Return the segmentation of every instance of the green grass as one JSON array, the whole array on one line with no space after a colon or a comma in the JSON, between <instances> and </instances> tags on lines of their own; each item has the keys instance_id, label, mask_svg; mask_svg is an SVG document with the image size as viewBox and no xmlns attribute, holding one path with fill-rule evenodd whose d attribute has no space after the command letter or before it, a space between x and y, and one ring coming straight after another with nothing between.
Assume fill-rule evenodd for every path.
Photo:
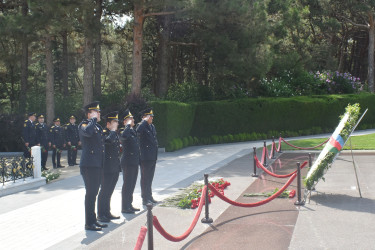
<instances>
[{"instance_id":1,"label":"green grass","mask_svg":"<svg viewBox=\"0 0 375 250\"><path fill-rule=\"evenodd\" d=\"M355 150L375 150L375 134L371 134L367 135L357 136L352 136L351 139L352 149ZM326 140L328 138L317 138L315 139L294 140L288 141L290 140L287 140L290 144L301 147L312 147L318 145ZM282 151L289 150L299 150L294 148L287 145L283 142L281 148L282 146ZM350 150L350 139L349 139L346 144L344 148L344 150ZM325 145L321 146L315 150L322 150Z\"/></svg>"}]
</instances>

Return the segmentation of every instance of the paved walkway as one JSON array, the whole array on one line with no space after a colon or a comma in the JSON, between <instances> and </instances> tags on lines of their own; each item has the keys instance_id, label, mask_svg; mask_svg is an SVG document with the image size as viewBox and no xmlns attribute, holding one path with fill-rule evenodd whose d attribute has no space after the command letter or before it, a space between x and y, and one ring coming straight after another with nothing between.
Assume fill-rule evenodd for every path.
<instances>
[{"instance_id":1,"label":"paved walkway","mask_svg":"<svg viewBox=\"0 0 375 250\"><path fill-rule=\"evenodd\" d=\"M133 249L141 226L146 223L146 214L144 210L134 215L123 215L120 220L114 221L102 232L84 231L84 185L77 166L62 169L62 175L60 179L42 187L11 195L0 198L0 219L2 227L0 229L0 244L11 249ZM256 179L251 177L252 169L251 151L253 147L261 148L264 141L249 142L191 147L174 152L161 154L158 161L153 186L156 199L162 200L176 192L181 188L187 187L194 181L203 179L203 173L210 173L210 176L223 176L232 183L226 192L227 197L236 200ZM300 239L306 240L306 231L301 231L297 228L313 230L310 244L318 242L322 244L317 249L324 249L325 240L315 231L324 227L316 227L311 222L317 214L311 213L310 207L320 203L319 209L343 210L348 213L343 221L347 221L354 209L345 209L345 203L340 203L330 207L330 202L326 200L321 201L321 195L313 194L310 203L300 211L308 211L299 214L290 244L290 249L300 249L301 245ZM180 235L188 228L196 210L184 210L157 206L152 210L167 231L174 235ZM364 228L361 224L370 227L364 235L374 237L370 219L363 224L361 214L373 215L373 210L368 206L373 205L373 198L371 178L375 173L371 168L360 165L361 175L366 181L366 186L362 188L362 193L368 195L366 202L361 202L365 207L353 211L360 213L356 219L350 226L356 225L355 229L361 228L363 234ZM158 232L154 231L154 239L155 249L182 249L186 248L211 226L199 222L189 237L183 241L178 243L170 242L163 238ZM216 197L213 204L210 208L210 216L215 220L230 207L227 203L223 202ZM120 215L122 175L119 180L112 198L112 213ZM337 183L334 190L331 186L322 186L322 190L327 190L334 194L336 190L342 190L339 184L344 183L347 177L352 178L352 173L346 173L333 177L337 181L330 181L325 183ZM140 194L140 186L138 182L134 195L134 206L142 208ZM337 231L332 231L329 239L339 239L348 240L348 238L337 236ZM351 200L355 192L349 187L350 194L344 193L346 200ZM334 172L335 166L327 173L327 178ZM358 133L359 134L375 132L371 130ZM343 196L335 196L335 200L340 200ZM148 249L146 239L143 249ZM313 241L314 237L318 237L320 241ZM322 219L318 217L319 223L324 223ZM319 183L316 190L321 191ZM327 137L330 135L322 135L317 137ZM369 245L363 245L367 250ZM334 247L326 249L340 249ZM303 213L310 216L301 216ZM314 207L314 211L319 211Z\"/></svg>"}]
</instances>

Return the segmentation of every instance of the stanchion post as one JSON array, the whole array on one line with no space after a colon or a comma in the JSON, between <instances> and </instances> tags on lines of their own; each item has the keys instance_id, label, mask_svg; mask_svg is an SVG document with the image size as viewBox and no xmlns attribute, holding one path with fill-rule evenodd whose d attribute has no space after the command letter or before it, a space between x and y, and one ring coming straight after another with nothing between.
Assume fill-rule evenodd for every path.
<instances>
[{"instance_id":1,"label":"stanchion post","mask_svg":"<svg viewBox=\"0 0 375 250\"><path fill-rule=\"evenodd\" d=\"M252 177L258 177L258 176L256 172L256 166L257 168L256 163L255 157L256 155L256 147L253 147L253 172Z\"/></svg>"},{"instance_id":2,"label":"stanchion post","mask_svg":"<svg viewBox=\"0 0 375 250\"><path fill-rule=\"evenodd\" d=\"M277 158L275 156L275 143L274 136L272 136L272 149L271 150L272 154L271 158L273 159Z\"/></svg>"},{"instance_id":3,"label":"stanchion post","mask_svg":"<svg viewBox=\"0 0 375 250\"><path fill-rule=\"evenodd\" d=\"M309 154L309 168L313 167L312 166L312 156L310 152Z\"/></svg>"},{"instance_id":4,"label":"stanchion post","mask_svg":"<svg viewBox=\"0 0 375 250\"><path fill-rule=\"evenodd\" d=\"M301 206L305 205L305 201L301 200L301 177L300 166L300 162L298 162L297 165L297 201L293 204L300 206Z\"/></svg>"},{"instance_id":5,"label":"stanchion post","mask_svg":"<svg viewBox=\"0 0 375 250\"><path fill-rule=\"evenodd\" d=\"M268 156L267 153L266 145L266 141L264 141L264 157L263 161L264 159L264 164L263 164L266 168L267 166L267 160L266 160Z\"/></svg>"},{"instance_id":6,"label":"stanchion post","mask_svg":"<svg viewBox=\"0 0 375 250\"><path fill-rule=\"evenodd\" d=\"M282 144L280 139L279 141L280 145L279 144L280 151L279 149L279 153L282 153ZM279 135L279 138L281 138L281 132Z\"/></svg>"},{"instance_id":7,"label":"stanchion post","mask_svg":"<svg viewBox=\"0 0 375 250\"><path fill-rule=\"evenodd\" d=\"M153 242L153 216L152 212L153 204L151 203L149 203L146 205L147 209L147 221L148 239L148 250L152 250L154 249Z\"/></svg>"},{"instance_id":8,"label":"stanchion post","mask_svg":"<svg viewBox=\"0 0 375 250\"><path fill-rule=\"evenodd\" d=\"M204 174L206 190L205 199L205 218L202 218L201 222L204 223L212 223L213 221L213 219L209 217L209 196L208 179L208 174Z\"/></svg>"}]
</instances>

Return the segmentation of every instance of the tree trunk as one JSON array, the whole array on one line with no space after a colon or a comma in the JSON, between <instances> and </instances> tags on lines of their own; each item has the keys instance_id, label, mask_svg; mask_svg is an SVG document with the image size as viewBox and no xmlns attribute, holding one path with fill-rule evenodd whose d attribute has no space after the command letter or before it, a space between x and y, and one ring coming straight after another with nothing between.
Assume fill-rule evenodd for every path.
<instances>
[{"instance_id":1,"label":"tree trunk","mask_svg":"<svg viewBox=\"0 0 375 250\"><path fill-rule=\"evenodd\" d=\"M141 87L142 73L142 56L143 34L143 25L144 19L143 10L143 6L144 0L140 1L135 1L134 6L134 17L133 40L133 60L132 79L132 83L131 94L138 96L140 96Z\"/></svg>"},{"instance_id":2,"label":"tree trunk","mask_svg":"<svg viewBox=\"0 0 375 250\"><path fill-rule=\"evenodd\" d=\"M52 49L51 36L46 34L45 39L45 46L46 78L46 108L47 124L52 124L55 114L54 92L54 70L52 53Z\"/></svg>"},{"instance_id":3,"label":"tree trunk","mask_svg":"<svg viewBox=\"0 0 375 250\"><path fill-rule=\"evenodd\" d=\"M171 84L176 84L176 73L177 67L176 67L178 59L177 58L177 46L173 46L172 49L172 57L170 69L171 69L170 76L170 80Z\"/></svg>"},{"instance_id":4,"label":"tree trunk","mask_svg":"<svg viewBox=\"0 0 375 250\"><path fill-rule=\"evenodd\" d=\"M84 58L84 67L83 88L83 104L84 106L92 102L93 100L93 50L92 39L89 37L85 37Z\"/></svg>"},{"instance_id":5,"label":"tree trunk","mask_svg":"<svg viewBox=\"0 0 375 250\"><path fill-rule=\"evenodd\" d=\"M372 13L370 13L369 16L369 36L368 55L368 84L370 92L374 93L374 48L375 36L375 32L374 21Z\"/></svg>"},{"instance_id":6,"label":"tree trunk","mask_svg":"<svg viewBox=\"0 0 375 250\"><path fill-rule=\"evenodd\" d=\"M100 97L101 95L101 87L102 89L101 82L101 31L101 22L100 22L102 14L102 4L103 0L98 0L97 2L95 16L95 20L97 28L97 34L95 42L95 52L94 56L95 64L95 79L94 96L96 97Z\"/></svg>"},{"instance_id":7,"label":"tree trunk","mask_svg":"<svg viewBox=\"0 0 375 250\"><path fill-rule=\"evenodd\" d=\"M62 78L63 90L63 94L66 98L69 94L68 81L68 46L67 35L67 31L63 31L62 34L62 39L63 43L62 45L63 49L62 62Z\"/></svg>"},{"instance_id":8,"label":"tree trunk","mask_svg":"<svg viewBox=\"0 0 375 250\"><path fill-rule=\"evenodd\" d=\"M158 75L158 79L156 89L156 93L158 97L164 97L166 94L168 89L169 81L168 77L169 75L169 48L168 46L170 38L170 23L171 19L169 15L167 15L160 18L161 20L161 26L162 30L160 35L159 52Z\"/></svg>"},{"instance_id":9,"label":"tree trunk","mask_svg":"<svg viewBox=\"0 0 375 250\"><path fill-rule=\"evenodd\" d=\"M338 71L339 72L341 73L344 72L345 64L346 54L345 56L346 50L346 43L344 42L345 38L346 37L344 37L340 47L340 53Z\"/></svg>"},{"instance_id":10,"label":"tree trunk","mask_svg":"<svg viewBox=\"0 0 375 250\"><path fill-rule=\"evenodd\" d=\"M20 110L21 112L25 112L26 108L27 91L28 79L28 44L26 32L27 31L23 30L22 45L21 69L21 79L20 100ZM22 16L26 18L28 11L28 0L24 0L22 3Z\"/></svg>"}]
</instances>

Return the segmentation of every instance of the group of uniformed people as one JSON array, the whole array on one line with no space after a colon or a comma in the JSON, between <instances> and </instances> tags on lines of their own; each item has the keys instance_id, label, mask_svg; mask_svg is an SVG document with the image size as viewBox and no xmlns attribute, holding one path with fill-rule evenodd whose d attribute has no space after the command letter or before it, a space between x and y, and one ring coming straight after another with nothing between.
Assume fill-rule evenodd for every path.
<instances>
[{"instance_id":1,"label":"group of uniformed people","mask_svg":"<svg viewBox=\"0 0 375 250\"><path fill-rule=\"evenodd\" d=\"M68 162L69 166L79 165L76 163L77 153L77 148L80 144L78 132L78 126L76 123L76 116L72 115L68 124L61 126L61 122L59 117L57 117L53 120L54 124L50 127L47 126L44 115L32 112L28 114L28 119L24 121L24 126L22 136L24 144L24 157L31 157L31 147L37 145L41 146L41 164L42 170L47 170L46 164L48 156L48 150L52 147L52 158L53 168L60 168L65 167L60 164L61 152L67 145L68 157ZM36 116L38 120L36 123Z\"/></svg>"},{"instance_id":2,"label":"group of uniformed people","mask_svg":"<svg viewBox=\"0 0 375 250\"><path fill-rule=\"evenodd\" d=\"M122 198L122 213L134 213L140 209L133 207L132 203L134 190L138 174L138 167L141 166L141 189L143 205L150 203L158 203L153 197L151 188L156 164L158 149L158 144L155 127L152 123L153 119L153 112L151 108L142 111L142 120L135 129L134 117L127 109L119 120L119 111L114 111L104 116L106 126L103 129L99 123L101 120L101 113L99 102L93 102L84 107L86 118L78 126L80 140L82 143L82 153L80 163L80 169L84 182L86 191L85 198L85 230L99 231L109 225L103 223L109 222L114 219L119 219L120 216L112 215L110 205L111 197L119 177L119 173L122 169L123 175ZM118 130L120 120L124 126L121 130ZM98 195L97 208L97 216L95 212L95 204ZM120 150L120 145L122 145L122 156Z\"/></svg>"}]
</instances>

